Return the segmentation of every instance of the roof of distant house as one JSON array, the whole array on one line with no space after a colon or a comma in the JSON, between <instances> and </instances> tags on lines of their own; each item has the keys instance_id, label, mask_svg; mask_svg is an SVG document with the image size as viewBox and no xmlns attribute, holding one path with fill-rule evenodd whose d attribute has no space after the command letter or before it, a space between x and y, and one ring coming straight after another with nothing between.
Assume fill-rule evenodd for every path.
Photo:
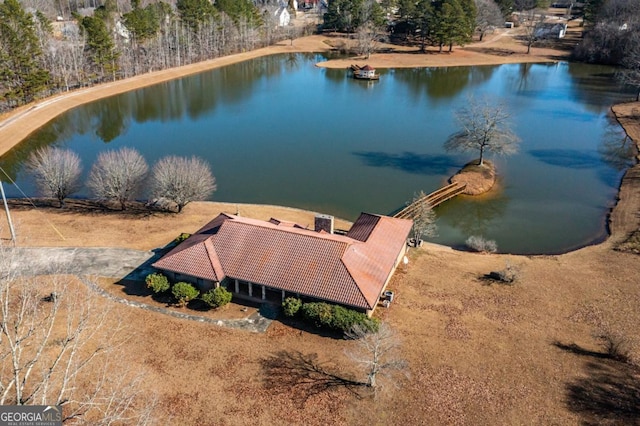
<instances>
[{"instance_id":1,"label":"roof of distant house","mask_svg":"<svg viewBox=\"0 0 640 426\"><path fill-rule=\"evenodd\" d=\"M365 309L373 309L404 245L412 225L412 221L364 213L356 221L346 236L314 231L292 223L272 219L268 222L226 214L221 214L152 265L160 269L219 282L227 277L324 300Z\"/></svg>"}]
</instances>

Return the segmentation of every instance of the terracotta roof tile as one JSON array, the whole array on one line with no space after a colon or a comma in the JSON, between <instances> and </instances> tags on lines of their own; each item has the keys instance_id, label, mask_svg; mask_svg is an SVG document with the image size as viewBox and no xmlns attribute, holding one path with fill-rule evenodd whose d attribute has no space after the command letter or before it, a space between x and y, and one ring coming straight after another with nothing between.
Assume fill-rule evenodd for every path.
<instances>
[{"instance_id":1,"label":"terracotta roof tile","mask_svg":"<svg viewBox=\"0 0 640 426\"><path fill-rule=\"evenodd\" d=\"M157 268L205 278L216 277L220 280L225 276L303 295L365 309L372 309L403 248L411 226L411 221L366 214L360 217L346 236L318 232L291 226L282 226L280 221L274 220L268 222L221 214L153 265Z\"/></svg>"}]
</instances>

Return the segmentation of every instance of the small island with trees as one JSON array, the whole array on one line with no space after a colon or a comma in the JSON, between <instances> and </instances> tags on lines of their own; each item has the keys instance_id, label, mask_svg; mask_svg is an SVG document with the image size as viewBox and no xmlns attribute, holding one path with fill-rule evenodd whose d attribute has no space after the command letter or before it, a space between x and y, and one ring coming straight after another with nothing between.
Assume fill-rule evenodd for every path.
<instances>
[{"instance_id":1,"label":"small island with trees","mask_svg":"<svg viewBox=\"0 0 640 426\"><path fill-rule=\"evenodd\" d=\"M449 137L445 144L445 150L452 152L479 152L479 158L468 163L455 175L450 179L451 183L455 182L466 185L465 194L472 195L479 195L492 189L496 181L496 172L494 164L483 157L489 152L499 155L508 155L516 153L521 139L511 130L508 111L505 105L488 98L480 99L469 98L466 106L462 108L456 113L456 117L462 129Z\"/></svg>"}]
</instances>

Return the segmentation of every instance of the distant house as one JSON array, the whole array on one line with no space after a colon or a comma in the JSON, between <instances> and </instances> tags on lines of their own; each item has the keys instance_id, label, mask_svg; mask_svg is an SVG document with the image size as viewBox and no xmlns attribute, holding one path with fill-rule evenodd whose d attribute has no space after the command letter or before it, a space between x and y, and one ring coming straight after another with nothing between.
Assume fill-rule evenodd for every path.
<instances>
[{"instance_id":1,"label":"distant house","mask_svg":"<svg viewBox=\"0 0 640 426\"><path fill-rule=\"evenodd\" d=\"M345 235L333 234L332 221L327 227L327 220L317 219L315 231L296 224L272 219L268 222L222 213L152 265L167 274L173 281L185 281L193 283L202 290L223 285L238 298L279 303L291 296L310 301L324 301L342 305L371 315L398 264L405 254L407 238L413 221L363 213Z\"/></svg>"},{"instance_id":2,"label":"distant house","mask_svg":"<svg viewBox=\"0 0 640 426\"><path fill-rule=\"evenodd\" d=\"M534 33L535 38L540 39L547 39L564 38L566 34L567 24L563 23L543 23L536 26Z\"/></svg>"},{"instance_id":3,"label":"distant house","mask_svg":"<svg viewBox=\"0 0 640 426\"><path fill-rule=\"evenodd\" d=\"M376 69L368 65L363 66L365 67L360 67L357 65L350 65L353 72L353 77L357 79L371 80L375 80L379 79L379 74L376 74Z\"/></svg>"},{"instance_id":4,"label":"distant house","mask_svg":"<svg viewBox=\"0 0 640 426\"><path fill-rule=\"evenodd\" d=\"M275 11L276 25L279 27L283 27L289 25L291 20L291 16L286 5L282 5L278 7L279 8Z\"/></svg>"}]
</instances>

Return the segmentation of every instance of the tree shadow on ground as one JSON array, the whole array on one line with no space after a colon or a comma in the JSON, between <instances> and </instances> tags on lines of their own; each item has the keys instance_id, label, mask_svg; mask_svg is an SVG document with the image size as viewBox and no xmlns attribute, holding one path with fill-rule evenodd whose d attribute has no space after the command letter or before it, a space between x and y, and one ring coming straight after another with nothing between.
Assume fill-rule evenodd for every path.
<instances>
[{"instance_id":1,"label":"tree shadow on ground","mask_svg":"<svg viewBox=\"0 0 640 426\"><path fill-rule=\"evenodd\" d=\"M124 218L135 218L133 219L145 218L154 215L170 215L176 213L158 210L147 207L146 203L141 201L130 201L126 203L126 209L122 210L119 204L108 202L103 203L96 200L69 198L65 199L64 205L61 209L58 200L47 198L13 198L8 200L8 204L14 209L19 210L30 210L36 207L42 209L52 209L58 213L69 214L117 215Z\"/></svg>"},{"instance_id":2,"label":"tree shadow on ground","mask_svg":"<svg viewBox=\"0 0 640 426\"><path fill-rule=\"evenodd\" d=\"M395 154L380 152L353 152L352 154L361 159L365 165L373 167L387 167L415 174L432 175L442 175L447 173L453 168L457 167L455 157L450 155L422 155L411 152L405 152L401 154Z\"/></svg>"},{"instance_id":3,"label":"tree shadow on ground","mask_svg":"<svg viewBox=\"0 0 640 426\"><path fill-rule=\"evenodd\" d=\"M634 365L615 360L610 354L586 349L574 344L567 345L557 342L552 344L560 349L590 359L584 363L584 376L577 378L566 384L566 405L569 410L581 416L583 425L622 424L640 424L640 369Z\"/></svg>"},{"instance_id":4,"label":"tree shadow on ground","mask_svg":"<svg viewBox=\"0 0 640 426\"><path fill-rule=\"evenodd\" d=\"M265 375L264 380L264 385L267 389L276 393L295 393L302 407L310 398L323 393L341 390L346 390L355 397L359 399L363 397L366 387L366 383L358 381L351 377L335 372L335 368L330 367L323 363L319 362L317 354L303 354L298 351L286 351L282 350L260 361Z\"/></svg>"}]
</instances>

